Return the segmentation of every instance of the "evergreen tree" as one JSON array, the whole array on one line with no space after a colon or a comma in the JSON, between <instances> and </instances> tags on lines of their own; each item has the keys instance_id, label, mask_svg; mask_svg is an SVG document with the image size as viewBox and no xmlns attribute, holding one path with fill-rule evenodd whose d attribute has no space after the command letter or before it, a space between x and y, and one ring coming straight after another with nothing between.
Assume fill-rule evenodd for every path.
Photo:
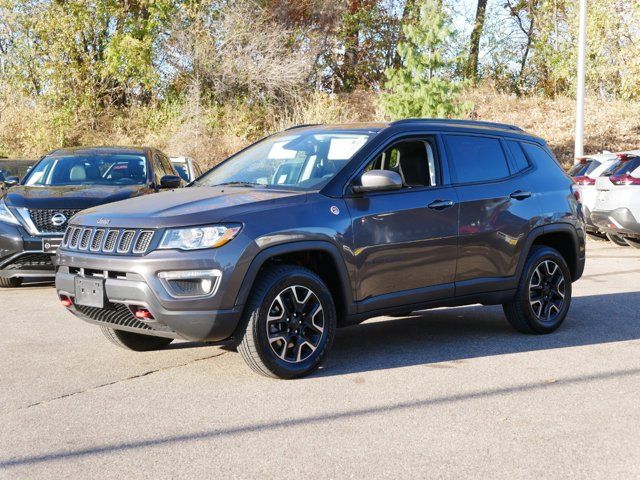
<instances>
[{"instance_id":1,"label":"evergreen tree","mask_svg":"<svg viewBox=\"0 0 640 480\"><path fill-rule=\"evenodd\" d=\"M452 57L447 56L447 46L453 39L455 33L447 16L443 10L442 3L436 0L425 0L419 8L418 15L403 26L405 40L400 43L397 48L402 64L396 69L388 69L386 73L388 80L385 86L388 92L381 95L381 103L386 114L392 118L433 117L454 117L463 115L471 106L460 101L460 95L467 83L451 79L455 71L461 69L463 61L461 56Z\"/></svg>"}]
</instances>

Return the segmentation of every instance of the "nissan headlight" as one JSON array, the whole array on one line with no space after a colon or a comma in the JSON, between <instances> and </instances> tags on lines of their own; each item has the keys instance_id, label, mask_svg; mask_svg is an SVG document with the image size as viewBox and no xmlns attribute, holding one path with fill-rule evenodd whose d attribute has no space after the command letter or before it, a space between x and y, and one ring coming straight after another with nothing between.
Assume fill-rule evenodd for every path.
<instances>
[{"instance_id":1,"label":"nissan headlight","mask_svg":"<svg viewBox=\"0 0 640 480\"><path fill-rule=\"evenodd\" d=\"M237 236L241 229L241 225L217 225L172 229L168 229L164 234L158 248L163 249L196 250L200 249L217 248L227 243Z\"/></svg>"},{"instance_id":2,"label":"nissan headlight","mask_svg":"<svg viewBox=\"0 0 640 480\"><path fill-rule=\"evenodd\" d=\"M0 200L0 221L11 224L19 225L19 222L13 214L8 208L4 200Z\"/></svg>"}]
</instances>

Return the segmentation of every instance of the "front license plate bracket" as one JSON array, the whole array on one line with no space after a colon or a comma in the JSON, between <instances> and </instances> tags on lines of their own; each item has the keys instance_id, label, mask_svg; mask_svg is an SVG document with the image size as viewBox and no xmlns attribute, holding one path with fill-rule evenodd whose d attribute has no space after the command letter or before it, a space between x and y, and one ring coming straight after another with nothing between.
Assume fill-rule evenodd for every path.
<instances>
[{"instance_id":1,"label":"front license plate bracket","mask_svg":"<svg viewBox=\"0 0 640 480\"><path fill-rule=\"evenodd\" d=\"M104 280L91 278L75 277L75 304L84 306L100 308L104 308L106 301L105 297Z\"/></svg>"}]
</instances>

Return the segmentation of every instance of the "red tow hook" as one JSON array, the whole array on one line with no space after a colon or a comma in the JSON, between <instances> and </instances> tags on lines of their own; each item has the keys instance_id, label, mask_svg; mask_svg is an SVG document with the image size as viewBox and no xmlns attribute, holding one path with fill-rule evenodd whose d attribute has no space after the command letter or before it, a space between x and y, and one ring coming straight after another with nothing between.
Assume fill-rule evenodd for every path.
<instances>
[{"instance_id":1,"label":"red tow hook","mask_svg":"<svg viewBox=\"0 0 640 480\"><path fill-rule=\"evenodd\" d=\"M73 302L70 297L69 297L65 295L60 295L60 299L61 303L64 307L69 308L73 306Z\"/></svg>"},{"instance_id":2,"label":"red tow hook","mask_svg":"<svg viewBox=\"0 0 640 480\"><path fill-rule=\"evenodd\" d=\"M141 307L131 307L133 308L135 317L141 319L154 319L153 315L151 313L148 309Z\"/></svg>"}]
</instances>

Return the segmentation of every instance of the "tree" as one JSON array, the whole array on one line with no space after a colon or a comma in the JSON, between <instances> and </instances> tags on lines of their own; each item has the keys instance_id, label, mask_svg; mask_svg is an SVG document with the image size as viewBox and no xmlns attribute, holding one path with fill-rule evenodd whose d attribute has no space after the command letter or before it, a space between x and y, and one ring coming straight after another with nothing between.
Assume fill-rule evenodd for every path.
<instances>
[{"instance_id":1,"label":"tree","mask_svg":"<svg viewBox=\"0 0 640 480\"><path fill-rule=\"evenodd\" d=\"M466 69L466 77L474 84L476 84L478 80L479 52L480 48L480 41L484 25L487 4L487 0L478 0L474 25L471 35L470 40L469 58L468 59Z\"/></svg>"},{"instance_id":2,"label":"tree","mask_svg":"<svg viewBox=\"0 0 640 480\"><path fill-rule=\"evenodd\" d=\"M403 27L406 40L398 45L398 52L401 58L401 67L387 70L388 81L385 86L388 92L381 95L381 103L387 115L393 118L420 117L448 117L461 116L470 106L461 102L460 94L465 86L465 82L457 81L450 77L461 66L461 56L448 57L446 53L447 45L452 39L455 33L438 0L426 0L420 7L416 19Z\"/></svg>"}]
</instances>

